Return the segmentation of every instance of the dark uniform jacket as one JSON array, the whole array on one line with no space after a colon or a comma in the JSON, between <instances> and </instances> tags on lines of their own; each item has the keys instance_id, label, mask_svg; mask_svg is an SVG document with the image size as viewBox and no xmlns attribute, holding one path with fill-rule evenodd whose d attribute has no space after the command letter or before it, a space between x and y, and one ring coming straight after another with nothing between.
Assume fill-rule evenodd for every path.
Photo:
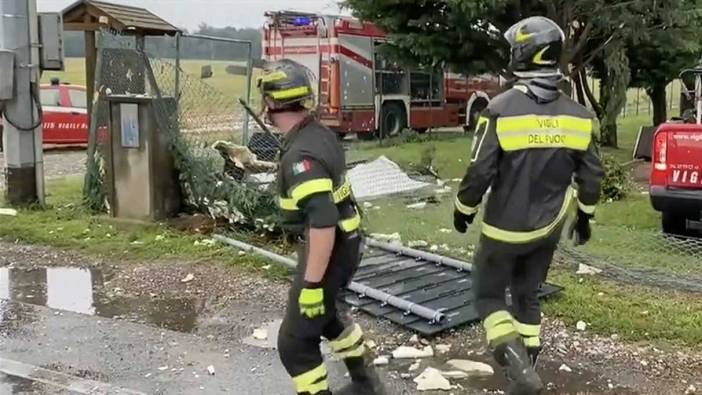
<instances>
[{"instance_id":1,"label":"dark uniform jacket","mask_svg":"<svg viewBox=\"0 0 702 395\"><path fill-rule=\"evenodd\" d=\"M337 226L342 232L351 233L360 227L360 215L353 198L350 184L345 176L345 153L334 132L309 117L287 134L283 140L278 178L279 204L283 214L283 228L293 234L302 234L306 228L321 228Z\"/></svg>"},{"instance_id":2,"label":"dark uniform jacket","mask_svg":"<svg viewBox=\"0 0 702 395\"><path fill-rule=\"evenodd\" d=\"M485 204L482 231L489 238L510 243L527 243L548 237L561 225L575 199L580 210L593 215L600 193L600 186L603 173L597 149L592 139L594 122L592 114L584 107L562 94L553 102L539 103L530 96L525 87L518 85L493 99L481 117L473 144L471 163L460 185L455 205L458 210L468 215L477 213L485 192L491 188Z\"/></svg>"}]
</instances>

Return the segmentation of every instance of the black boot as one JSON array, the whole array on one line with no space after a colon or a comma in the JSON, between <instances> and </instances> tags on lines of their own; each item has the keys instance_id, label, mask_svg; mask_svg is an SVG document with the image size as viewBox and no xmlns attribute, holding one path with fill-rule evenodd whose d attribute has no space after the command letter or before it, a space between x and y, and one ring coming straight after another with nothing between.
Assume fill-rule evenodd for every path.
<instances>
[{"instance_id":1,"label":"black boot","mask_svg":"<svg viewBox=\"0 0 702 395\"><path fill-rule=\"evenodd\" d=\"M386 395L385 389L374 367L364 357L344 358L344 362L349 372L352 382L348 385L340 390L333 393L336 395Z\"/></svg>"},{"instance_id":2,"label":"black boot","mask_svg":"<svg viewBox=\"0 0 702 395\"><path fill-rule=\"evenodd\" d=\"M541 394L544 388L542 381L536 373L534 369L530 358L525 347L520 339L513 339L496 347L494 351L495 358L502 367L510 383L510 387L507 393L510 395L537 395Z\"/></svg>"}]
</instances>

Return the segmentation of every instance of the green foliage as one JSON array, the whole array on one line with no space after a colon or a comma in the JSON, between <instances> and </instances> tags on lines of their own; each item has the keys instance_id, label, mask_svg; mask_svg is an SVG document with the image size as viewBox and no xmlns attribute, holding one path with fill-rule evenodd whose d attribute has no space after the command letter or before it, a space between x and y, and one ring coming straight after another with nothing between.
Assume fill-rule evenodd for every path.
<instances>
[{"instance_id":1,"label":"green foliage","mask_svg":"<svg viewBox=\"0 0 702 395\"><path fill-rule=\"evenodd\" d=\"M605 174L602 182L601 195L602 200L609 201L619 201L625 198L631 187L631 183L629 174L625 168L617 161L612 157L608 155L604 155L602 159Z\"/></svg>"}]
</instances>

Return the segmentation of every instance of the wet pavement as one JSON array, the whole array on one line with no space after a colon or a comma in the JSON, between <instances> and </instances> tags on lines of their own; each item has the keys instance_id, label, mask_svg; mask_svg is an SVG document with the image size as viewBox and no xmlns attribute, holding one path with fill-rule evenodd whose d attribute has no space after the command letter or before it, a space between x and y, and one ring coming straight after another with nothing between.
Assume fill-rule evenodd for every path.
<instances>
[{"instance_id":1,"label":"wet pavement","mask_svg":"<svg viewBox=\"0 0 702 395\"><path fill-rule=\"evenodd\" d=\"M55 309L109 318L119 318L131 321L148 323L156 326L178 331L189 332L195 329L198 315L204 306L201 301L193 297L176 298L132 297L120 295L120 289L107 291L103 285L108 278L99 268L53 267L28 269L7 267L0 269L0 299L4 299L36 305L46 306Z\"/></svg>"}]
</instances>

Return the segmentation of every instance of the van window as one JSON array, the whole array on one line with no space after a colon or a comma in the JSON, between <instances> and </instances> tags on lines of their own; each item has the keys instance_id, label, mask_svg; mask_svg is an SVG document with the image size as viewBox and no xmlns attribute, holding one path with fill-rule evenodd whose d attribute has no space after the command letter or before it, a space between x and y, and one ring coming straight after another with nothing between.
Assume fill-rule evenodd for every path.
<instances>
[{"instance_id":1,"label":"van window","mask_svg":"<svg viewBox=\"0 0 702 395\"><path fill-rule=\"evenodd\" d=\"M69 89L68 91L72 107L84 109L87 108L87 96L86 91L77 89Z\"/></svg>"},{"instance_id":2,"label":"van window","mask_svg":"<svg viewBox=\"0 0 702 395\"><path fill-rule=\"evenodd\" d=\"M40 92L40 99L42 107L52 107L61 106L60 95L59 89L53 88L43 88Z\"/></svg>"}]
</instances>

